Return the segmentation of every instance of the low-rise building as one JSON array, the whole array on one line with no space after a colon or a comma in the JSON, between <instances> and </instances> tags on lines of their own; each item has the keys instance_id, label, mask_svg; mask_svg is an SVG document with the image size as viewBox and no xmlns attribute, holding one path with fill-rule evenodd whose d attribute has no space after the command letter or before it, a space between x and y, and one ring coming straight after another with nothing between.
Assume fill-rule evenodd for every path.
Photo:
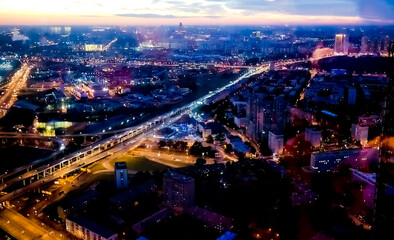
<instances>
[{"instance_id":1,"label":"low-rise building","mask_svg":"<svg viewBox=\"0 0 394 240\"><path fill-rule=\"evenodd\" d=\"M200 208L196 206L193 206L187 210L188 215L189 214L196 219L201 221L205 224L212 228L222 231L226 230L230 230L232 225L232 220L229 218L203 208Z\"/></svg>"},{"instance_id":2,"label":"low-rise building","mask_svg":"<svg viewBox=\"0 0 394 240\"><path fill-rule=\"evenodd\" d=\"M241 154L246 157L250 157L252 156L251 149L249 146L247 146L239 136L229 135L226 139L226 143L231 144L233 147L235 153L240 154Z\"/></svg>"},{"instance_id":3,"label":"low-rise building","mask_svg":"<svg viewBox=\"0 0 394 240\"><path fill-rule=\"evenodd\" d=\"M140 234L148 227L152 225L156 224L166 219L172 215L172 211L167 208L164 208L146 218L137 223L132 226L133 230Z\"/></svg>"},{"instance_id":4,"label":"low-rise building","mask_svg":"<svg viewBox=\"0 0 394 240\"><path fill-rule=\"evenodd\" d=\"M205 138L209 136L210 135L212 135L212 131L211 128L204 123L203 122L199 122L197 125L197 128L199 132L201 132L203 138Z\"/></svg>"},{"instance_id":5,"label":"low-rise building","mask_svg":"<svg viewBox=\"0 0 394 240\"><path fill-rule=\"evenodd\" d=\"M70 233L78 238L85 240L90 240L94 239L99 240L118 240L118 234L82 216L78 215L73 215L75 216L70 216L66 218L66 230Z\"/></svg>"},{"instance_id":6,"label":"low-rise building","mask_svg":"<svg viewBox=\"0 0 394 240\"><path fill-rule=\"evenodd\" d=\"M356 149L336 151L332 151L320 153L311 153L310 166L312 171L319 173L325 172L329 172L336 169L340 164L350 164L352 168L368 167L372 163L378 161L379 155L379 150L372 148L367 148L363 149Z\"/></svg>"}]
</instances>

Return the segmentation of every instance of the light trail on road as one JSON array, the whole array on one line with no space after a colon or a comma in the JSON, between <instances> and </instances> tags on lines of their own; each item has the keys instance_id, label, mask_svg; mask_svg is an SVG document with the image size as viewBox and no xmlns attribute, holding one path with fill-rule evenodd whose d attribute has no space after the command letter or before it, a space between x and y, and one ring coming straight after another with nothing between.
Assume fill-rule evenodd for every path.
<instances>
[{"instance_id":1,"label":"light trail on road","mask_svg":"<svg viewBox=\"0 0 394 240\"><path fill-rule=\"evenodd\" d=\"M19 70L15 73L10 82L6 85L6 89L4 93L0 98L0 118L6 115L7 111L7 109L10 109L17 99L17 95L21 89L23 89L26 85L26 83L32 67L30 66L26 63L24 63Z\"/></svg>"}]
</instances>

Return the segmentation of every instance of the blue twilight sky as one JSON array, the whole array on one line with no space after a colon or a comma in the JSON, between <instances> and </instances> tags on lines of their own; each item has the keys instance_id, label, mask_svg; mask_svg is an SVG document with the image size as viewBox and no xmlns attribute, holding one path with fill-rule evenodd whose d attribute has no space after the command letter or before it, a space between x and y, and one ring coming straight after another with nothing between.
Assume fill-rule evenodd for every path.
<instances>
[{"instance_id":1,"label":"blue twilight sky","mask_svg":"<svg viewBox=\"0 0 394 240\"><path fill-rule=\"evenodd\" d=\"M175 24L180 21L190 24L305 24L309 25L320 24L370 24L385 25L394 23L394 0L182 0L69 0L0 0L0 25L21 24L25 25L38 24L167 24Z\"/></svg>"}]
</instances>

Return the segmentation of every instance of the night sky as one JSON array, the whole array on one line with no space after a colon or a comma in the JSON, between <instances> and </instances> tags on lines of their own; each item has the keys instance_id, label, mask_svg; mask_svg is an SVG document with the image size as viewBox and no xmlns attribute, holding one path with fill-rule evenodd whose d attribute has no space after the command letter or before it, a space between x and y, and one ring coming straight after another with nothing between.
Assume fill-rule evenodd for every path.
<instances>
[{"instance_id":1,"label":"night sky","mask_svg":"<svg viewBox=\"0 0 394 240\"><path fill-rule=\"evenodd\" d=\"M20 0L16 1L10 0L0 0L0 25L14 24L18 25L75 24L124 24L131 25L135 24L144 25L176 24L180 21L190 25L203 24L221 24L225 25L242 24L287 24L291 25L300 24L310 25L321 24L328 24L383 25L394 24L394 0L266 0L186 0L182 1L160 0L133 1L115 0L54 0Z\"/></svg>"}]
</instances>

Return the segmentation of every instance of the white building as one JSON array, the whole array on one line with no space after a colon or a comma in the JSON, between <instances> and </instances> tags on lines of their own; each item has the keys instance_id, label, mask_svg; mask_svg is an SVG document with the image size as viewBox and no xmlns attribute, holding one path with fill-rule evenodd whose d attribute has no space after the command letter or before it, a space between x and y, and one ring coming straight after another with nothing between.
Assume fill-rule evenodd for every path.
<instances>
[{"instance_id":1,"label":"white building","mask_svg":"<svg viewBox=\"0 0 394 240\"><path fill-rule=\"evenodd\" d=\"M84 50L87 51L91 52L96 51L103 51L104 49L103 45L101 44L85 44L84 46Z\"/></svg>"},{"instance_id":2,"label":"white building","mask_svg":"<svg viewBox=\"0 0 394 240\"><path fill-rule=\"evenodd\" d=\"M95 223L84 217L77 215L75 216L71 216L66 218L66 230L73 235L80 239L87 240L94 240L92 239L101 240L117 240L118 238L118 234L102 226Z\"/></svg>"},{"instance_id":3,"label":"white building","mask_svg":"<svg viewBox=\"0 0 394 240\"><path fill-rule=\"evenodd\" d=\"M349 36L345 34L336 34L335 37L335 41L334 50L335 54L348 54L349 42Z\"/></svg>"},{"instance_id":4,"label":"white building","mask_svg":"<svg viewBox=\"0 0 394 240\"><path fill-rule=\"evenodd\" d=\"M320 145L322 136L322 131L320 130L316 130L308 128L306 128L305 135L305 141L306 141L310 142L313 147L316 147Z\"/></svg>"},{"instance_id":5,"label":"white building","mask_svg":"<svg viewBox=\"0 0 394 240\"><path fill-rule=\"evenodd\" d=\"M269 133L268 140L268 146L270 150L274 153L281 153L283 152L284 144L284 136L282 135L276 134L270 131Z\"/></svg>"},{"instance_id":6,"label":"white building","mask_svg":"<svg viewBox=\"0 0 394 240\"><path fill-rule=\"evenodd\" d=\"M110 97L109 89L106 87L100 84L88 84L84 89L92 98L103 97L101 98Z\"/></svg>"},{"instance_id":7,"label":"white building","mask_svg":"<svg viewBox=\"0 0 394 240\"><path fill-rule=\"evenodd\" d=\"M351 133L353 140L358 141L364 146L367 145L368 141L368 133L369 127L361 124L352 124Z\"/></svg>"}]
</instances>

